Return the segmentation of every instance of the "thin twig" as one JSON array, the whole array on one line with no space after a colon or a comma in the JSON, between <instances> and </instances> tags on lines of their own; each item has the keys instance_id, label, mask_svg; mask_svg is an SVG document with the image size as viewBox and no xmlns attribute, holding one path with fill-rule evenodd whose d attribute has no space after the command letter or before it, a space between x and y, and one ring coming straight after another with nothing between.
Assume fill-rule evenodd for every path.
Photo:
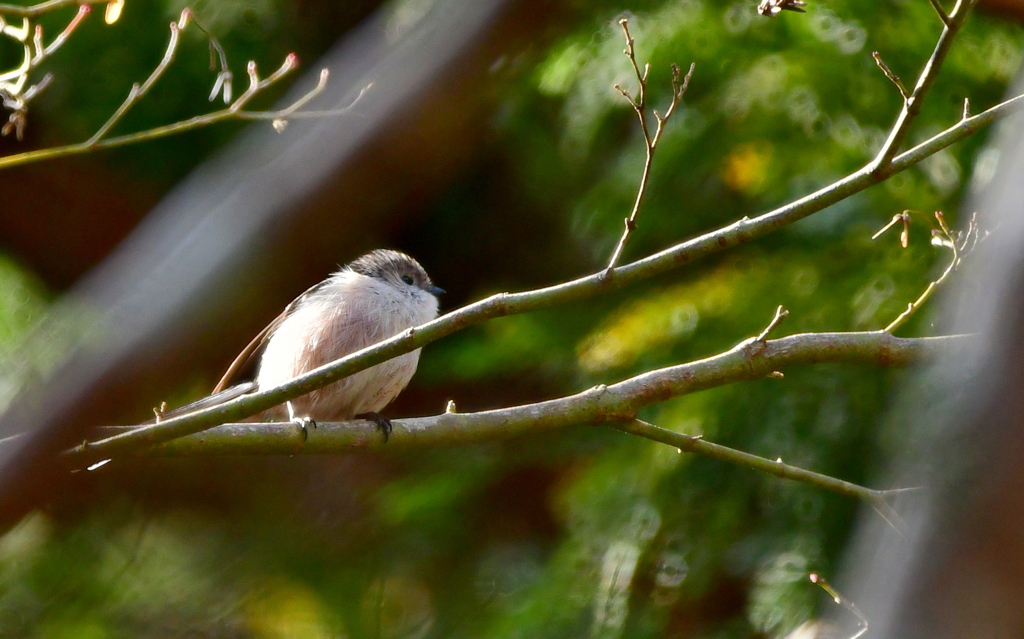
<instances>
[{"instance_id":1,"label":"thin twig","mask_svg":"<svg viewBox=\"0 0 1024 639\"><path fill-rule=\"evenodd\" d=\"M26 18L35 18L58 9L66 7L103 4L107 4L110 0L49 0L49 1L29 6L23 6L7 4L0 4L0 15L3 15Z\"/></svg>"},{"instance_id":2,"label":"thin twig","mask_svg":"<svg viewBox=\"0 0 1024 639\"><path fill-rule=\"evenodd\" d=\"M210 31L197 21L194 13L186 7L177 23L170 23L170 35L163 58L144 83L133 85L127 97L115 113L85 142L16 154L0 158L0 170L33 162L96 151L159 138L231 119L251 121L272 120L277 128L283 128L286 119L305 119L337 116L346 113L372 87L372 83L362 88L350 104L343 108L328 110L304 111L300 110L324 91L329 75L327 69L322 69L316 86L289 105L281 109L266 111L247 111L244 107L265 90L297 68L298 58L290 53L279 68L266 78L260 79L254 62L248 63L247 70L250 82L248 89L232 101L231 76L224 49ZM107 137L110 131L162 76L173 61L180 41L180 32L190 24L194 24L208 39L212 54L217 56L210 61L220 66L210 99L223 92L226 108L178 122L124 135ZM25 99L45 87L48 78L25 93Z\"/></svg>"},{"instance_id":3,"label":"thin twig","mask_svg":"<svg viewBox=\"0 0 1024 639\"><path fill-rule=\"evenodd\" d=\"M789 311L785 309L782 305L779 305L776 310L774 317L766 328L756 337L754 341L764 344L769 334L778 327L779 324L789 315Z\"/></svg>"},{"instance_id":4,"label":"thin twig","mask_svg":"<svg viewBox=\"0 0 1024 639\"><path fill-rule=\"evenodd\" d=\"M894 491L869 489L840 479L784 463L781 457L773 460L710 442L699 436L692 436L665 429L637 419L621 423L612 423L613 427L632 434L676 447L681 452L687 452L717 459L779 477L789 479L841 494L858 498L868 502L901 536L906 529L905 524L888 502L888 498L906 489L898 489Z\"/></svg>"},{"instance_id":5,"label":"thin twig","mask_svg":"<svg viewBox=\"0 0 1024 639\"><path fill-rule=\"evenodd\" d=\"M869 627L869 622L867 618L853 602L841 596L824 578L817 574L812 573L809 576L810 581L818 585L830 595L835 603L841 605L858 619L860 628L857 633L849 637L849 639L858 639L868 631Z\"/></svg>"},{"instance_id":6,"label":"thin twig","mask_svg":"<svg viewBox=\"0 0 1024 639\"><path fill-rule=\"evenodd\" d=\"M939 70L955 38L977 0L957 0L955 7L945 22L945 26L929 59L924 66L913 89L908 95L904 87L901 91L904 95L904 103L886 141L870 165L873 172L880 174L887 170L892 163L908 133L909 128L921 109L924 97L936 79ZM880 64L885 72L887 69ZM880 62L880 58L875 59Z\"/></svg>"},{"instance_id":7,"label":"thin twig","mask_svg":"<svg viewBox=\"0 0 1024 639\"><path fill-rule=\"evenodd\" d=\"M942 211L936 211L935 216L938 223L938 228L933 228L933 242L950 249L952 255L949 263L940 276L931 282L916 300L908 304L908 308L882 330L892 333L903 325L923 306L928 302L938 288L947 280L950 275L959 265L968 246L977 242L980 234L976 219L976 214L972 216L966 231L959 236L953 233L946 224ZM905 211L901 216L904 222L904 230L901 236L903 247L907 248L907 227L910 211ZM876 237L884 230L891 227L893 223L891 222L872 238Z\"/></svg>"},{"instance_id":8,"label":"thin twig","mask_svg":"<svg viewBox=\"0 0 1024 639\"><path fill-rule=\"evenodd\" d=\"M102 137L110 127L106 125L97 132L102 138L94 142L90 140L82 143L44 149L0 157L0 170L29 163L117 147L156 139L232 119L253 121L258 120L303 119L338 116L348 112L365 94L373 85L369 84L361 89L354 99L346 107L330 110L304 111L298 110L323 91L329 75L326 69L322 69L317 85L290 105L282 109L267 111L247 111L240 109L257 95L248 91L237 99L230 107L178 122L120 136ZM285 75L291 67L288 59L271 77L257 83L257 90L262 90ZM131 105L126 101L118 111L127 110ZM233 110L234 105L239 105L238 110Z\"/></svg>"},{"instance_id":9,"label":"thin twig","mask_svg":"<svg viewBox=\"0 0 1024 639\"><path fill-rule=\"evenodd\" d=\"M87 142L70 145L37 150L0 158L0 170L33 162L86 153L101 149L108 149L157 139L229 120L275 120L284 117L291 119L329 117L343 114L351 108L366 91L365 86L354 101L344 108L326 111L306 112L291 112L289 107L278 110L263 112L240 111L234 112L227 108L178 122L133 133L105 138L90 146ZM310 91L318 93L323 89L319 84ZM305 100L304 95L298 100Z\"/></svg>"},{"instance_id":10,"label":"thin twig","mask_svg":"<svg viewBox=\"0 0 1024 639\"><path fill-rule=\"evenodd\" d=\"M900 79L888 66L882 59L879 53L876 51L871 54L877 65L891 82L897 87L904 101L909 99L910 95Z\"/></svg>"},{"instance_id":11,"label":"thin twig","mask_svg":"<svg viewBox=\"0 0 1024 639\"><path fill-rule=\"evenodd\" d=\"M946 27L950 27L950 16L946 12L941 5L938 0L928 0L940 19Z\"/></svg>"},{"instance_id":12,"label":"thin twig","mask_svg":"<svg viewBox=\"0 0 1024 639\"><path fill-rule=\"evenodd\" d=\"M90 7L87 5L82 5L76 14L62 32L48 45L42 47L42 30L41 26L36 25L36 54L33 58L33 64L37 64L53 53L63 45L71 34L90 12Z\"/></svg>"},{"instance_id":13,"label":"thin twig","mask_svg":"<svg viewBox=\"0 0 1024 639\"><path fill-rule=\"evenodd\" d=\"M34 85L27 86L29 76L36 67L61 47L91 11L91 6L84 4L54 40L48 46L44 41L43 29L41 25L33 25L28 17L22 17L22 27L16 28L8 26L0 13L0 31L2 35L11 38L22 45L23 53L21 64L12 70L0 74L0 98L4 108L9 109L8 120L0 130L0 135L7 135L13 130L18 140L22 141L27 119L29 101L46 87L52 79L52 74L46 74L41 81Z\"/></svg>"},{"instance_id":14,"label":"thin twig","mask_svg":"<svg viewBox=\"0 0 1024 639\"><path fill-rule=\"evenodd\" d=\"M143 84L134 83L131 88L127 97L115 112L84 144L89 147L94 147L112 127L116 125L139 99L143 97L153 85L163 74L174 59L179 39L181 28L178 23L170 23L170 35L164 55L160 62Z\"/></svg>"},{"instance_id":15,"label":"thin twig","mask_svg":"<svg viewBox=\"0 0 1024 639\"><path fill-rule=\"evenodd\" d=\"M634 41L629 31L627 19L623 18L618 21L623 30L626 42L624 53L628 58L635 73L639 86L636 99L625 89L618 85L614 87L625 97L637 114L644 140L646 153L645 162L636 197L630 215L624 219L624 231L614 250L609 262L606 273L610 276L619 260L625 245L633 231L637 228L636 219L645 194L655 151L666 123L672 115L685 93L695 69L695 64L691 63L688 72L680 83L680 69L676 64L672 64L672 98L664 116L653 110L656 121L656 128L652 137L648 125L646 105L647 80L649 72L649 65L645 65L642 73L635 57Z\"/></svg>"},{"instance_id":16,"label":"thin twig","mask_svg":"<svg viewBox=\"0 0 1024 639\"><path fill-rule=\"evenodd\" d=\"M259 92L272 84L298 66L295 54L289 54L280 68L272 75L261 82L256 74L256 63L250 60L248 67L251 82L249 89L232 102L232 77L224 50L215 36L198 21L195 14L188 8L184 8L178 22L170 24L170 36L163 58L147 79L142 85L133 84L128 96L119 108L110 118L85 144L94 148L111 128L119 122L133 105L144 96L155 83L160 79L174 59L182 30L192 23L207 37L211 51L216 53L220 68L210 98L214 99L218 93L223 92L224 102L229 105L227 110L233 113L238 111ZM324 88L319 85L314 90L314 95Z\"/></svg>"},{"instance_id":17,"label":"thin twig","mask_svg":"<svg viewBox=\"0 0 1024 639\"><path fill-rule=\"evenodd\" d=\"M796 481L847 496L858 498L873 504L888 497L889 491L871 489L840 479L784 463L781 459L770 459L707 441L701 436L692 436L665 429L638 419L609 424L614 428L643 438L673 446L680 451L716 459L778 477Z\"/></svg>"}]
</instances>

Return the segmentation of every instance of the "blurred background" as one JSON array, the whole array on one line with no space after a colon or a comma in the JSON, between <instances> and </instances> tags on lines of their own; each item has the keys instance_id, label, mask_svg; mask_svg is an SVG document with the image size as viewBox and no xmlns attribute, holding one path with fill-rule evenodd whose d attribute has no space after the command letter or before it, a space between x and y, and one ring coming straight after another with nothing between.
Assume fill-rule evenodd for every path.
<instances>
[{"instance_id":1,"label":"blurred background","mask_svg":"<svg viewBox=\"0 0 1024 639\"><path fill-rule=\"evenodd\" d=\"M70 407L56 403L60 377L83 362L82 337L107 310L108 281L149 282L139 236L188 263L189 220L206 215L199 190L233 185L231 164L265 145L298 146L318 125L223 124L145 144L3 170L0 215L0 409L46 412L52 441L78 442L89 425L139 423L163 400L174 406L206 394L238 351L298 293L365 251L386 245L413 254L447 293L443 311L503 290L524 290L592 272L605 266L634 197L645 154L635 115L612 85L635 86L617 19L628 15L640 62L651 62L650 101L664 109L672 64L696 63L695 77L660 146L639 225L623 256L627 261L797 198L862 166L881 145L901 98L870 57L874 50L910 85L933 47L941 25L928 3L918 0L813 1L806 15L758 16L752 1L517 2L220 0L189 5L223 44L237 77L251 58L267 72L293 51L313 78L326 60L384 58L397 51L438 63L419 77L412 65L330 68L347 97L374 81L366 101L328 126L362 133L333 156L310 152L281 172L282 200L246 232L220 242L233 255L202 276L204 291L176 310L174 325L121 354L116 369L98 366ZM833 606L805 575L836 572L860 503L604 429L581 428L479 446L315 458L224 458L122 461L100 472L52 478L5 501L0 546L0 635L49 637L776 637ZM791 311L781 333L877 329L889 324L948 262L922 223L911 227L909 248L901 249L897 234L870 239L897 211L942 209L953 226L964 227L960 199L990 183L1000 157L984 131L890 180L770 237L621 292L556 309L492 321L426 347L414 382L384 414L393 417L439 413L453 399L461 412L542 400L718 352L762 330L780 303ZM744 383L658 404L640 415L658 425L874 487L916 434L885 414L910 372L822 365L787 371L785 379ZM0 139L3 155L86 140L155 65L184 3L173 0L128 0L120 21L108 27L94 14L39 72L54 74L52 86L33 101L25 140ZM968 96L976 112L1000 100L1020 66L1024 31L1011 6L992 6L969 18L909 138L919 142L955 122ZM213 79L205 42L186 31L176 63L116 131L153 127L203 112ZM28 454L5 477L8 494L28 485L37 456ZM942 332L929 308L900 332L906 336ZM4 70L21 62L21 48L0 38ZM55 34L75 12L71 7L42 21ZM387 111L373 109L374 90L395 100ZM150 287L148 307L172 293ZM428 39L448 27L447 50ZM241 224L250 210L241 205L227 217ZM31 428L8 417L6 435ZM313 84L299 73L297 94Z\"/></svg>"}]
</instances>

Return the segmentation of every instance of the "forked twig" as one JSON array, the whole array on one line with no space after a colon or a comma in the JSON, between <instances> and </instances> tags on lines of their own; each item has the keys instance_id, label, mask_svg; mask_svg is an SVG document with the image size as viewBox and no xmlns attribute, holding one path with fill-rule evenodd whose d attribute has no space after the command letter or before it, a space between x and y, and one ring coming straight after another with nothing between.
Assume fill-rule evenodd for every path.
<instances>
[{"instance_id":1,"label":"forked twig","mask_svg":"<svg viewBox=\"0 0 1024 639\"><path fill-rule=\"evenodd\" d=\"M255 61L250 61L247 66L248 87L243 93L232 99L232 76L224 49L214 35L196 20L195 13L186 7L177 22L170 24L170 36L161 61L142 84L133 83L128 95L114 114L86 142L16 154L0 158L0 169L52 158L78 154L150 140L193 129L230 119L243 120L271 120L276 130L281 131L286 127L288 119L329 117L344 114L372 87L372 83L362 88L350 104L342 108L330 110L302 111L303 107L323 92L329 77L328 69L322 69L316 86L285 108L268 111L249 111L244 108L257 96L298 67L298 57L289 53L280 67L267 77L260 79ZM207 37L211 51L211 66L218 71L210 97L211 101L221 94L227 106L223 109L167 125L114 137L108 137L109 133L164 74L175 58L180 41L180 32L192 23Z\"/></svg>"},{"instance_id":2,"label":"forked twig","mask_svg":"<svg viewBox=\"0 0 1024 639\"><path fill-rule=\"evenodd\" d=\"M13 131L20 142L23 138L24 130L27 124L28 102L50 84L53 75L47 74L36 84L28 85L29 75L46 59L64 44L72 33L90 13L91 9L88 4L82 4L67 25L49 45L45 44L42 25L32 25L29 16L22 16L22 27L14 27L7 24L4 15L11 15L0 7L0 35L7 37L22 45L23 53L21 64L11 70L0 74L0 95L4 108L9 110L8 120L0 130L0 134L5 136Z\"/></svg>"},{"instance_id":3,"label":"forked twig","mask_svg":"<svg viewBox=\"0 0 1024 639\"><path fill-rule=\"evenodd\" d=\"M687 73L680 81L680 68L676 64L671 65L672 75L672 99L663 116L656 110L652 110L656 123L655 132L651 134L648 123L646 99L647 82L650 68L649 64L645 64L642 72L635 57L634 41L629 31L627 18L623 18L618 21L625 35L626 47L623 52L629 59L638 82L637 97L632 96L627 90L618 85L613 86L632 106L638 117L645 144L646 155L644 167L634 204L629 217L624 219L625 229L614 250L606 270L606 275L611 275L620 258L625 245L633 231L637 228L636 219L645 194L655 151L667 121L671 117L686 91L695 69L695 64L692 62Z\"/></svg>"},{"instance_id":4,"label":"forked twig","mask_svg":"<svg viewBox=\"0 0 1024 639\"><path fill-rule=\"evenodd\" d=\"M889 169L908 133L910 126L920 112L924 97L934 83L940 68L955 38L965 21L970 9L976 4L977 0L958 0L952 12L947 14L932 0L933 5L943 20L945 26L928 61L924 66L913 89L908 91L882 62L876 51L873 55L885 74L898 85L904 100L903 107L884 144L870 165L872 173L879 174Z\"/></svg>"},{"instance_id":5,"label":"forked twig","mask_svg":"<svg viewBox=\"0 0 1024 639\"><path fill-rule=\"evenodd\" d=\"M937 0L929 0L932 7L934 9L938 16L945 26L950 26L950 16L943 8Z\"/></svg>"},{"instance_id":6,"label":"forked twig","mask_svg":"<svg viewBox=\"0 0 1024 639\"><path fill-rule=\"evenodd\" d=\"M30 6L26 6L7 4L0 4L0 15L12 16L22 18L35 18L62 8L76 6L80 7L101 4L107 4L112 0L49 0Z\"/></svg>"}]
</instances>

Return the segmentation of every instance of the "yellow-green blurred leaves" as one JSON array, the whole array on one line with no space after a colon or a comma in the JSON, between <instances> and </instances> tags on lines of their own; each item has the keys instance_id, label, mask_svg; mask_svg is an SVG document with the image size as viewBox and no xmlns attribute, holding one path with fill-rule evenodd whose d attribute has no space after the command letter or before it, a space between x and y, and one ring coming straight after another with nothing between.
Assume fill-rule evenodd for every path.
<instances>
[{"instance_id":1,"label":"yellow-green blurred leaves","mask_svg":"<svg viewBox=\"0 0 1024 639\"><path fill-rule=\"evenodd\" d=\"M772 148L767 142L755 142L741 145L732 150L726 157L721 174L724 183L732 189L751 196L759 194L770 177Z\"/></svg>"},{"instance_id":2,"label":"yellow-green blurred leaves","mask_svg":"<svg viewBox=\"0 0 1024 639\"><path fill-rule=\"evenodd\" d=\"M295 581L271 577L267 583L259 585L257 592L248 597L243 608L247 627L255 639L342 639L348 635L340 631L339 623L331 611L319 598L317 592L305 585Z\"/></svg>"}]
</instances>

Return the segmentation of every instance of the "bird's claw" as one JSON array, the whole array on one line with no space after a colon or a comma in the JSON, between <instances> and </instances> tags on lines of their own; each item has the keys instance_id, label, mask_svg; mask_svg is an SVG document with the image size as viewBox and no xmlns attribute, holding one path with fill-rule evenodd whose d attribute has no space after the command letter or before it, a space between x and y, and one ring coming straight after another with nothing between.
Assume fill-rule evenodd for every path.
<instances>
[{"instance_id":1,"label":"bird's claw","mask_svg":"<svg viewBox=\"0 0 1024 639\"><path fill-rule=\"evenodd\" d=\"M317 428L316 422L309 416L304 416L300 417L295 414L295 409L292 403L289 400L286 405L290 421L297 424L300 428L302 433L304 442L308 440L308 427L312 426L313 430Z\"/></svg>"},{"instance_id":2,"label":"bird's claw","mask_svg":"<svg viewBox=\"0 0 1024 639\"><path fill-rule=\"evenodd\" d=\"M308 417L293 417L291 421L297 424L301 430L304 442L308 440L309 430L308 430L311 426L314 430L318 427L316 421L307 416Z\"/></svg>"},{"instance_id":3,"label":"bird's claw","mask_svg":"<svg viewBox=\"0 0 1024 639\"><path fill-rule=\"evenodd\" d=\"M382 433L384 438L384 442L386 444L393 429L392 422L388 419L375 412L368 412L355 415L355 418L359 419L363 419L374 422Z\"/></svg>"}]
</instances>

